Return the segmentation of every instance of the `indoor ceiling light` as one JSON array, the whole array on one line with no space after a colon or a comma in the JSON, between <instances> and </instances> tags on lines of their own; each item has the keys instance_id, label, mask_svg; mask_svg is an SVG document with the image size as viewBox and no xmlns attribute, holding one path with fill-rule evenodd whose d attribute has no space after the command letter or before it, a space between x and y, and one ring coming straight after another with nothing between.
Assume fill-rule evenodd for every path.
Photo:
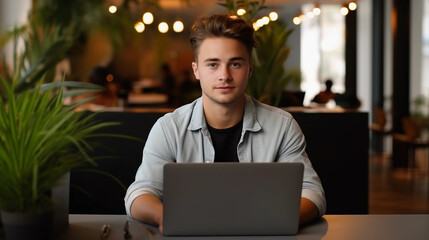
<instances>
[{"instance_id":1,"label":"indoor ceiling light","mask_svg":"<svg viewBox=\"0 0 429 240\"><path fill-rule=\"evenodd\" d=\"M153 23L154 19L154 17L152 13L151 12L148 12L144 13L142 17L143 23L148 25Z\"/></svg>"},{"instance_id":2,"label":"indoor ceiling light","mask_svg":"<svg viewBox=\"0 0 429 240\"><path fill-rule=\"evenodd\" d=\"M158 25L158 29L160 33L164 33L168 32L169 28L168 24L166 22L162 22Z\"/></svg>"}]
</instances>

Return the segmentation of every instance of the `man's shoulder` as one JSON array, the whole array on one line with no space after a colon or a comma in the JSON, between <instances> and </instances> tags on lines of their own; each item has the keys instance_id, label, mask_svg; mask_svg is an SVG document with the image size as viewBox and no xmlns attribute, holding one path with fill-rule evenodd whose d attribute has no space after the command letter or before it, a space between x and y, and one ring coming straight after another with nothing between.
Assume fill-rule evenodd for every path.
<instances>
[{"instance_id":1,"label":"man's shoulder","mask_svg":"<svg viewBox=\"0 0 429 240\"><path fill-rule=\"evenodd\" d=\"M272 119L272 118L277 119L277 118L282 119L288 119L293 118L291 114L285 110L280 108L269 105L258 101L259 100L253 99L257 116L258 116L258 118L262 117L266 117Z\"/></svg>"},{"instance_id":2,"label":"man's shoulder","mask_svg":"<svg viewBox=\"0 0 429 240\"><path fill-rule=\"evenodd\" d=\"M296 122L291 114L285 110L280 108L265 104L253 99L251 104L253 109L248 109L247 114L247 120L246 126L248 126L250 130L257 131L262 130L267 134L261 134L261 136L265 136L272 137L283 132L291 127Z\"/></svg>"}]
</instances>

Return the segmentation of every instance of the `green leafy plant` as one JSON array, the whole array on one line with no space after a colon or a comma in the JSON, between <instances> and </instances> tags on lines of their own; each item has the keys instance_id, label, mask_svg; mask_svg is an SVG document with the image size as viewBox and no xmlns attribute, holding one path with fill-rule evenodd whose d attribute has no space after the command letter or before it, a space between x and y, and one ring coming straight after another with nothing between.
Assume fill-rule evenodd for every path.
<instances>
[{"instance_id":1,"label":"green leafy plant","mask_svg":"<svg viewBox=\"0 0 429 240\"><path fill-rule=\"evenodd\" d=\"M64 99L78 95L97 92L103 90L99 86L87 83L66 81L52 82L52 77L56 64L64 58L73 40L56 28L47 29L29 25L13 30L8 39L13 40L13 53L11 69L4 64L5 73L0 79L0 210L12 212L43 212L52 207L50 192L59 178L72 169L87 165L94 165L95 161L88 155L94 146L88 142L92 137L113 136L108 134L100 134L100 129L117 124L110 122L95 122L93 116L97 113L76 112L74 108L93 99L85 98L70 105L64 105ZM18 50L20 39L24 48L20 53Z\"/></svg>"},{"instance_id":2,"label":"green leafy plant","mask_svg":"<svg viewBox=\"0 0 429 240\"><path fill-rule=\"evenodd\" d=\"M429 129L429 100L427 96L423 95L420 95L413 99L411 103L410 116L416 125L417 125L418 129L426 131Z\"/></svg>"},{"instance_id":3,"label":"green leafy plant","mask_svg":"<svg viewBox=\"0 0 429 240\"><path fill-rule=\"evenodd\" d=\"M34 89L28 89L17 94L13 86L0 77L0 84L5 94L0 100L0 146L0 183L0 209L13 212L36 212L45 210L51 206L50 192L58 179L73 168L89 164L96 164L87 154L92 149L87 139L97 136L94 132L113 123L95 123L91 120L93 115L83 116L84 112L74 112L75 105L65 106L63 102L64 91L51 86L44 90L42 84L43 77Z\"/></svg>"},{"instance_id":4,"label":"green leafy plant","mask_svg":"<svg viewBox=\"0 0 429 240\"><path fill-rule=\"evenodd\" d=\"M273 105L278 105L280 101L282 93L288 85L298 85L301 80L301 75L299 71L294 69L286 70L284 65L289 55L291 49L287 45L287 41L290 35L293 31L284 23L278 21L271 22L267 25L262 27L255 32L255 37L258 43L258 47L253 51L252 55L254 63L254 72L248 83L247 93L261 101ZM265 0L260 1L240 0L226 0L218 4L227 8L228 13L235 15L238 9L242 8L246 10L246 14L238 16L250 24L256 21L261 10L265 9Z\"/></svg>"},{"instance_id":5,"label":"green leafy plant","mask_svg":"<svg viewBox=\"0 0 429 240\"><path fill-rule=\"evenodd\" d=\"M71 1L65 0L37 0L32 2L32 7L28 16L28 27L30 31L25 31L34 33L34 40L45 32L54 33L60 37L63 42L58 42L57 45L47 43L51 40L42 38L40 43L44 44L56 51L51 51L52 56L59 56L63 59L67 59L69 65L71 70L68 77L73 80L80 81L85 78L86 74L93 66L90 64L87 65L83 64L81 58L84 53L89 39L95 34L102 34L110 44L112 48L122 47L124 43L124 29L131 28L134 24L134 20L130 18L131 13L130 6L134 6L141 1L135 0L126 0L121 2L118 6L117 12L113 14L108 11L109 3L103 0L75 0ZM52 77L46 73L45 81L49 82ZM0 37L0 47L2 43L2 37ZM33 41L32 44L37 44L37 41ZM48 59L54 59L49 56ZM156 0L150 0L151 2Z\"/></svg>"},{"instance_id":6,"label":"green leafy plant","mask_svg":"<svg viewBox=\"0 0 429 240\"><path fill-rule=\"evenodd\" d=\"M72 1L64 0L44 0L42 1L33 1L33 5L31 13L29 17L29 21L37 25L48 29L54 27L60 29L61 35L64 35L74 39L74 45L78 41L83 41L88 38L91 32L100 30L107 35L111 43L122 44L122 36L121 36L123 27L130 24L127 13L130 2L139 2L136 0L124 0L122 4L124 9L121 8L116 14L110 14L107 10L107 5L105 0L93 0L89 1L85 0L76 0Z\"/></svg>"},{"instance_id":7,"label":"green leafy plant","mask_svg":"<svg viewBox=\"0 0 429 240\"><path fill-rule=\"evenodd\" d=\"M13 59L11 65L12 71L10 72L6 71L4 76L5 80L8 84L13 85L13 90L17 93L34 87L39 80L43 77L45 82L52 82L56 64L65 58L68 51L73 43L72 40L64 35L60 34L58 28L46 29L31 24L14 29L5 35L4 39L11 39L14 47L13 50ZM17 48L22 40L24 50L20 53ZM3 68L8 69L5 58L3 56ZM7 41L4 41L4 45L0 45L0 47L6 46Z\"/></svg>"},{"instance_id":8,"label":"green leafy plant","mask_svg":"<svg viewBox=\"0 0 429 240\"><path fill-rule=\"evenodd\" d=\"M428 121L429 119L429 102L427 98L425 96L421 95L413 99L411 106L412 110L411 111L411 117L423 121Z\"/></svg>"},{"instance_id":9,"label":"green leafy plant","mask_svg":"<svg viewBox=\"0 0 429 240\"><path fill-rule=\"evenodd\" d=\"M296 71L292 70L287 71L284 66L290 52L290 48L286 44L288 38L292 31L291 29L288 30L285 24L278 22L273 22L268 26L263 27L257 31L255 35L259 45L253 52L254 68L254 73L249 81L248 88L248 93L256 97L261 101L269 104L276 105L279 103L282 93L289 84L293 84L298 85L300 81L300 73Z\"/></svg>"}]
</instances>

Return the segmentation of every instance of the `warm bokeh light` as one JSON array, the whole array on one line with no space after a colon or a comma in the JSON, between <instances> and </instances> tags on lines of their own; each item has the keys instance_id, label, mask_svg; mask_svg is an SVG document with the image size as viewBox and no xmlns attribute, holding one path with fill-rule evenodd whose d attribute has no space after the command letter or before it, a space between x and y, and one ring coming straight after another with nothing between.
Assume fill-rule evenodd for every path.
<instances>
[{"instance_id":1,"label":"warm bokeh light","mask_svg":"<svg viewBox=\"0 0 429 240\"><path fill-rule=\"evenodd\" d=\"M162 22L158 25L158 29L160 33L164 33L168 32L169 28L168 24L166 22Z\"/></svg>"},{"instance_id":2,"label":"warm bokeh light","mask_svg":"<svg viewBox=\"0 0 429 240\"><path fill-rule=\"evenodd\" d=\"M177 31L178 33L183 31L184 29L184 24L180 21L175 21L173 25L173 29L176 33Z\"/></svg>"},{"instance_id":3,"label":"warm bokeh light","mask_svg":"<svg viewBox=\"0 0 429 240\"><path fill-rule=\"evenodd\" d=\"M314 12L310 11L308 12L307 12L306 16L311 19L314 18L315 15Z\"/></svg>"},{"instance_id":4,"label":"warm bokeh light","mask_svg":"<svg viewBox=\"0 0 429 240\"><path fill-rule=\"evenodd\" d=\"M255 21L253 24L253 27L256 32L257 31L258 31L260 27L258 25Z\"/></svg>"},{"instance_id":5,"label":"warm bokeh light","mask_svg":"<svg viewBox=\"0 0 429 240\"><path fill-rule=\"evenodd\" d=\"M238 16L242 16L242 15L246 14L246 10L242 8L241 8L237 10L237 14Z\"/></svg>"},{"instance_id":6,"label":"warm bokeh light","mask_svg":"<svg viewBox=\"0 0 429 240\"><path fill-rule=\"evenodd\" d=\"M343 7L340 9L340 13L344 16L346 16L347 15L349 10L348 9L347 7Z\"/></svg>"},{"instance_id":7,"label":"warm bokeh light","mask_svg":"<svg viewBox=\"0 0 429 240\"><path fill-rule=\"evenodd\" d=\"M264 25L268 25L270 21L269 17L265 16L262 18L262 21Z\"/></svg>"},{"instance_id":8,"label":"warm bokeh light","mask_svg":"<svg viewBox=\"0 0 429 240\"><path fill-rule=\"evenodd\" d=\"M293 23L296 25L302 24L300 23L302 22L300 17L294 17L293 19Z\"/></svg>"},{"instance_id":9,"label":"warm bokeh light","mask_svg":"<svg viewBox=\"0 0 429 240\"><path fill-rule=\"evenodd\" d=\"M319 6L315 6L312 11L313 11L314 15L316 15L317 16L321 14L321 10Z\"/></svg>"},{"instance_id":10,"label":"warm bokeh light","mask_svg":"<svg viewBox=\"0 0 429 240\"><path fill-rule=\"evenodd\" d=\"M110 7L109 5L108 11L113 14L114 13L118 12L117 11L117 7L113 5L111 5Z\"/></svg>"},{"instance_id":11,"label":"warm bokeh light","mask_svg":"<svg viewBox=\"0 0 429 240\"><path fill-rule=\"evenodd\" d=\"M356 10L357 9L357 5L356 2L350 2L348 6L348 8L352 11Z\"/></svg>"},{"instance_id":12,"label":"warm bokeh light","mask_svg":"<svg viewBox=\"0 0 429 240\"><path fill-rule=\"evenodd\" d=\"M135 30L139 33L141 33L145 30L145 26L143 22L137 22L134 26Z\"/></svg>"},{"instance_id":13,"label":"warm bokeh light","mask_svg":"<svg viewBox=\"0 0 429 240\"><path fill-rule=\"evenodd\" d=\"M114 78L115 77L111 74L108 74L106 77L107 82L113 82Z\"/></svg>"},{"instance_id":14,"label":"warm bokeh light","mask_svg":"<svg viewBox=\"0 0 429 240\"><path fill-rule=\"evenodd\" d=\"M278 16L277 12L270 12L269 15L269 19L270 17L271 21L275 21L278 20Z\"/></svg>"},{"instance_id":15,"label":"warm bokeh light","mask_svg":"<svg viewBox=\"0 0 429 240\"><path fill-rule=\"evenodd\" d=\"M262 19L258 19L256 22L256 23L259 28L264 26L263 20Z\"/></svg>"},{"instance_id":16,"label":"warm bokeh light","mask_svg":"<svg viewBox=\"0 0 429 240\"><path fill-rule=\"evenodd\" d=\"M152 13L151 12L148 12L144 13L142 17L143 23L149 25L153 23L154 19L154 17Z\"/></svg>"}]
</instances>

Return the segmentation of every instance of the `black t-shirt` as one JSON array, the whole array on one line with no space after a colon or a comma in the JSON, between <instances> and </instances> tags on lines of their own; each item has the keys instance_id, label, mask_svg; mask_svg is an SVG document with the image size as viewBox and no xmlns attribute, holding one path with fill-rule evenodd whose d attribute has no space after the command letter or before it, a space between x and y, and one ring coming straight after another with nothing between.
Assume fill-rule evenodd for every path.
<instances>
[{"instance_id":1,"label":"black t-shirt","mask_svg":"<svg viewBox=\"0 0 429 240\"><path fill-rule=\"evenodd\" d=\"M239 123L232 127L225 129L215 129L208 125L208 127L214 147L215 151L215 158L214 162L239 162L237 152L237 146L239 142L241 136L242 126L243 122L241 120Z\"/></svg>"}]
</instances>

